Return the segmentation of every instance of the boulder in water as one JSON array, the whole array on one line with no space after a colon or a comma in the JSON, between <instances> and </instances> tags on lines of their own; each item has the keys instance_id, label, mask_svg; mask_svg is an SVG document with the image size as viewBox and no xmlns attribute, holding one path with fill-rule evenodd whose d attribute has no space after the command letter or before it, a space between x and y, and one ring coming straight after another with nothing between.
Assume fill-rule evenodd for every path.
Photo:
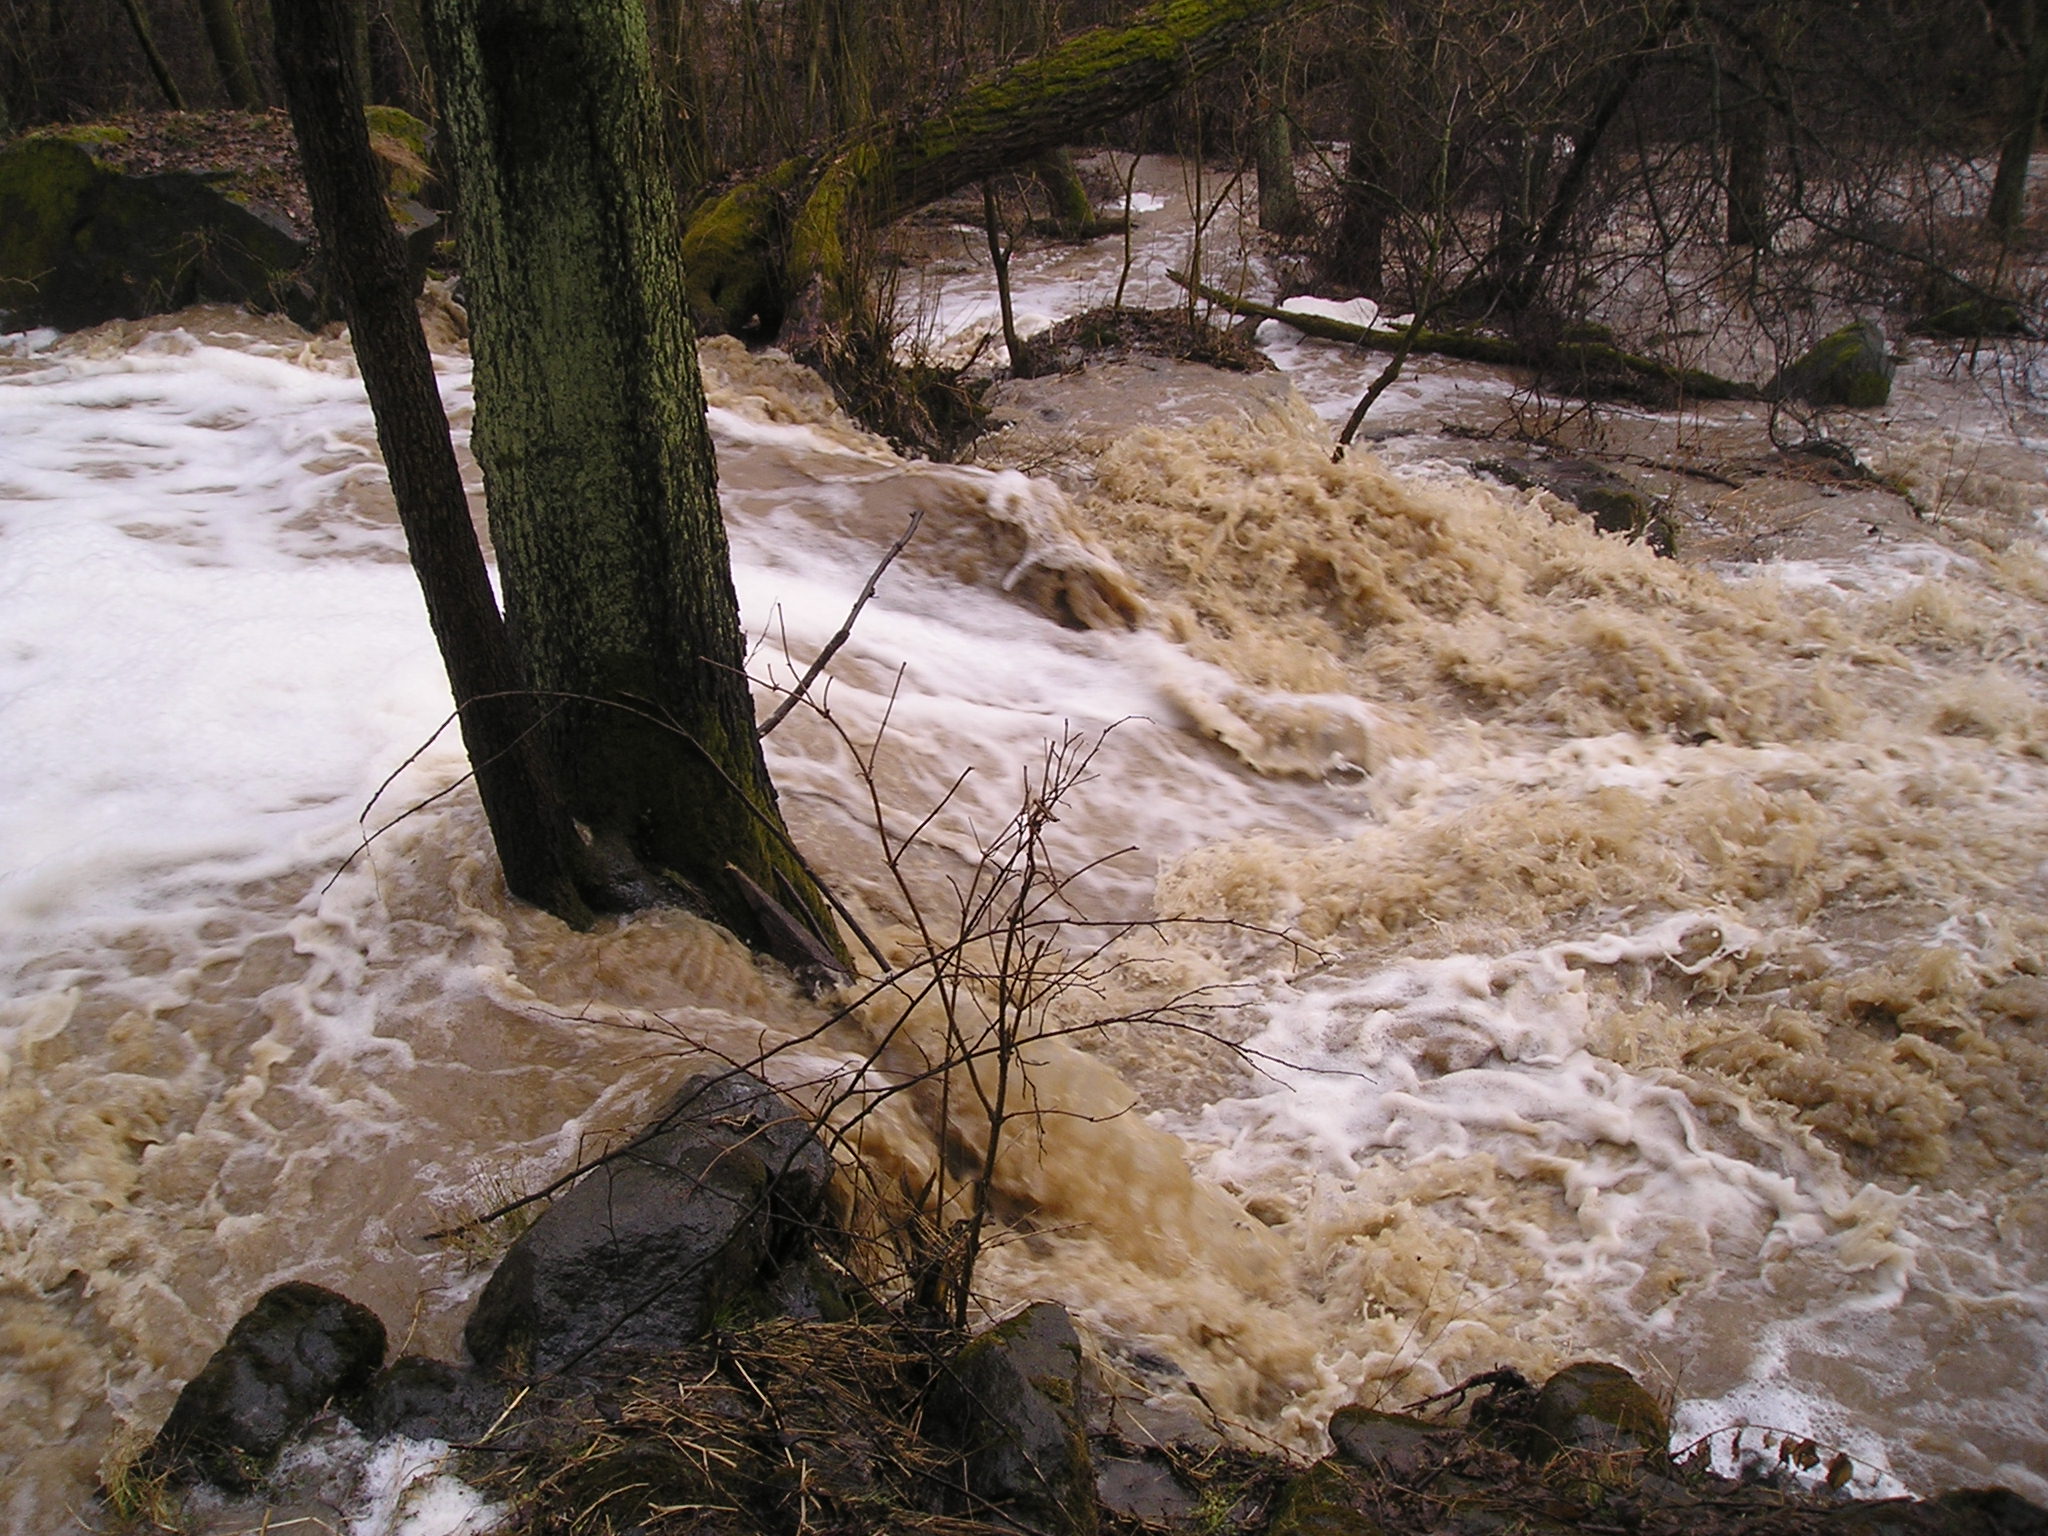
<instances>
[{"instance_id":1,"label":"boulder in water","mask_svg":"<svg viewBox=\"0 0 2048 1536\"><path fill-rule=\"evenodd\" d=\"M1601 1452L1637 1452L1663 1455L1669 1447L1670 1429L1666 1415L1652 1397L1626 1370L1608 1363L1588 1361L1569 1365L1552 1376L1537 1395L1532 1416L1533 1427L1560 1448Z\"/></svg>"},{"instance_id":2,"label":"boulder in water","mask_svg":"<svg viewBox=\"0 0 2048 1536\"><path fill-rule=\"evenodd\" d=\"M12 325L49 325L65 330L166 312L204 301L243 303L263 311L281 311L311 329L334 317L337 308L311 277L311 245L277 209L239 197L225 176L198 169L131 175L103 157L126 131L106 127L26 136L0 151L0 311Z\"/></svg>"},{"instance_id":3,"label":"boulder in water","mask_svg":"<svg viewBox=\"0 0 2048 1536\"><path fill-rule=\"evenodd\" d=\"M373 1312L344 1296L310 1283L292 1282L268 1290L230 1332L226 1341L184 1388L148 1454L148 1469L174 1483L203 1480L233 1491L246 1491L292 1437L332 1400L350 1397L368 1384L382 1362L386 1344L384 1326Z\"/></svg>"},{"instance_id":4,"label":"boulder in water","mask_svg":"<svg viewBox=\"0 0 2048 1536\"><path fill-rule=\"evenodd\" d=\"M1767 393L1774 399L1797 399L1816 406L1841 406L1858 409L1880 408L1888 402L1895 366L1887 350L1885 334L1875 322L1865 318L1839 328L1778 373Z\"/></svg>"},{"instance_id":5,"label":"boulder in water","mask_svg":"<svg viewBox=\"0 0 2048 1536\"><path fill-rule=\"evenodd\" d=\"M832 1160L804 1117L759 1079L738 1072L690 1079L649 1131L595 1168L559 1198L513 1246L486 1285L464 1333L472 1358L488 1369L541 1376L595 1365L601 1358L668 1353L706 1332L723 1310L741 1314L783 1311L814 1292L807 1278L811 1239L821 1220Z\"/></svg>"}]
</instances>

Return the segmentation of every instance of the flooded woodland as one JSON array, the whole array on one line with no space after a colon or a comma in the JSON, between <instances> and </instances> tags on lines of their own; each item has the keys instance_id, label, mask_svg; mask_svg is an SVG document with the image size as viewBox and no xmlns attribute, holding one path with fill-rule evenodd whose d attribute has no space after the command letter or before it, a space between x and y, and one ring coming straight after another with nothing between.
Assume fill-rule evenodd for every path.
<instances>
[{"instance_id":1,"label":"flooded woodland","mask_svg":"<svg viewBox=\"0 0 2048 1536\"><path fill-rule=\"evenodd\" d=\"M2048 447L2037 342L1888 333L1897 372L1882 406L1584 398L1526 370L1412 351L1336 462L1333 442L1389 355L1199 306L1239 336L1249 369L1114 347L1037 378L1008 377L980 195L933 204L882 242L898 355L995 379L986 430L953 462L892 447L787 350L718 335L698 349L751 682L764 718L833 638L907 528L824 673L763 743L789 833L865 937L859 980L823 989L674 906L568 925L508 895L473 788L348 336L217 305L0 341L0 1507L19 1531L90 1525L93 1492L266 1286L310 1279L368 1303L405 1348L452 1357L491 1242L437 1239L628 1136L692 1069L746 1063L828 1121L879 1222L983 1157L988 1128L945 1096L961 1010L1024 986L1016 1100L993 1170L971 1319L1057 1298L1131 1390L1255 1443L1315 1455L1336 1408L1409 1405L1481 1371L1615 1360L1673 1405L1676 1436L1732 1468L1765 1431L1845 1452L1865 1495L1995 1484L2048 1500L2048 1121ZM1007 300L1023 336L1107 306L1189 313L1177 272L1275 302L1298 259L1259 230L1255 180L1222 156L1092 150L1078 166L1111 230L1083 240L1012 232ZM1696 364L1739 379L1768 375L1770 314L1701 265L1684 290ZM440 277L422 306L483 536L465 316ZM1670 532L1669 549L1597 525L1546 478L1589 459L1621 475ZM1399 331L1422 294L1287 302ZM915 980L971 929L958 997Z\"/></svg>"}]
</instances>

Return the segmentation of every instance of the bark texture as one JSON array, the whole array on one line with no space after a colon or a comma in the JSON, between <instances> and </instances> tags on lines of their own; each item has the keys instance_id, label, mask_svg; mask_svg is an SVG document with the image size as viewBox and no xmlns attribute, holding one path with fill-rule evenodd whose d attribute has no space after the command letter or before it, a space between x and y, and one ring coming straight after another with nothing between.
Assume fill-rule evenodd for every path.
<instances>
[{"instance_id":1,"label":"bark texture","mask_svg":"<svg viewBox=\"0 0 2048 1536\"><path fill-rule=\"evenodd\" d=\"M878 226L963 187L1013 168L1154 101L1232 55L1299 0L1157 0L1126 23L1089 30L1031 61L987 76L926 118L869 129L822 157L790 160L710 201L692 216L685 234L683 254L694 313L708 329L776 333L792 315L805 325L831 309L845 273L848 232L862 225Z\"/></svg>"},{"instance_id":2,"label":"bark texture","mask_svg":"<svg viewBox=\"0 0 2048 1536\"><path fill-rule=\"evenodd\" d=\"M412 269L385 204L381 175L371 155L345 0L274 0L276 49L317 222L344 305L409 549L458 707L461 728L510 891L581 927L591 916L574 879L574 842L537 726L540 715L514 657L486 572L417 311Z\"/></svg>"},{"instance_id":3,"label":"bark texture","mask_svg":"<svg viewBox=\"0 0 2048 1536\"><path fill-rule=\"evenodd\" d=\"M435 0L428 12L443 110L458 170L478 398L475 433L514 642L541 697L558 707L550 734L570 810L614 875L614 899L626 906L683 898L760 948L773 946L776 904L800 915L830 956L840 955L821 895L786 836L758 742L677 243L678 219L662 155L639 0Z\"/></svg>"}]
</instances>

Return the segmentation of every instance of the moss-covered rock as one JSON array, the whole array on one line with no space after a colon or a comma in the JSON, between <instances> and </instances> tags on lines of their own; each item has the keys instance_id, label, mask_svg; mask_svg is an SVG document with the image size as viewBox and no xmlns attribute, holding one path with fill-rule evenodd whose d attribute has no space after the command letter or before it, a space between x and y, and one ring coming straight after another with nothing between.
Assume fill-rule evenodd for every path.
<instances>
[{"instance_id":1,"label":"moss-covered rock","mask_svg":"<svg viewBox=\"0 0 2048 1536\"><path fill-rule=\"evenodd\" d=\"M1666 1453L1671 1431L1666 1415L1647 1391L1624 1369L1604 1362L1580 1362L1568 1366L1551 1377L1538 1394L1532 1416L1534 1428L1556 1446L1573 1451Z\"/></svg>"},{"instance_id":2,"label":"moss-covered rock","mask_svg":"<svg viewBox=\"0 0 2048 1536\"><path fill-rule=\"evenodd\" d=\"M1816 406L1840 406L1855 409L1876 409L1888 403L1895 366L1887 350L1885 334L1873 320L1854 321L1831 333L1778 374L1769 391L1773 398L1801 400Z\"/></svg>"},{"instance_id":3,"label":"moss-covered rock","mask_svg":"<svg viewBox=\"0 0 2048 1536\"><path fill-rule=\"evenodd\" d=\"M976 1338L957 1354L934 1387L925 1423L941 1439L964 1451L969 1488L977 1499L1015 1516L1032 1529L1075 1536L1092 1536L1098 1525L1095 1479L1086 1432L1085 1363L1078 1335L1063 1307L1040 1302Z\"/></svg>"},{"instance_id":4,"label":"moss-covered rock","mask_svg":"<svg viewBox=\"0 0 2048 1536\"><path fill-rule=\"evenodd\" d=\"M434 176L431 167L432 131L426 122L399 108L385 105L372 105L363 109L372 147L385 174L387 193L396 200L422 200Z\"/></svg>"},{"instance_id":5,"label":"moss-covered rock","mask_svg":"<svg viewBox=\"0 0 2048 1536\"><path fill-rule=\"evenodd\" d=\"M104 162L94 150L123 142L124 133L97 136L90 130L31 136L0 150L0 311L11 324L75 329L118 318L138 318L203 301L245 303L260 310L282 311L311 328L332 319L335 307L311 275L311 247L281 215L259 203L239 201L217 175L183 170L132 176Z\"/></svg>"},{"instance_id":6,"label":"moss-covered rock","mask_svg":"<svg viewBox=\"0 0 2048 1536\"><path fill-rule=\"evenodd\" d=\"M1386 1536L1387 1527L1360 1507L1356 1474L1331 1459L1314 1465L1289 1481L1276 1502L1266 1536Z\"/></svg>"}]
</instances>

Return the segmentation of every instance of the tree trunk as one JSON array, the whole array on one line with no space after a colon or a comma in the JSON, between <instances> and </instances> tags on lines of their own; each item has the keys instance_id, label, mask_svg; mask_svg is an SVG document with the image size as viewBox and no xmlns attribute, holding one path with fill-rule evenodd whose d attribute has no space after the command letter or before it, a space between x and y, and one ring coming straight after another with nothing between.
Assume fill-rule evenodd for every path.
<instances>
[{"instance_id":1,"label":"tree trunk","mask_svg":"<svg viewBox=\"0 0 2048 1536\"><path fill-rule=\"evenodd\" d=\"M838 309L846 276L846 241L859 225L878 226L965 186L1024 164L1047 149L1077 141L1086 131L1157 100L1226 58L1299 0L1157 0L1125 24L1091 29L1034 60L987 76L930 116L912 122L880 124L822 157L791 159L696 210L685 233L683 252L691 305L701 324L720 330L778 332L793 314L810 323Z\"/></svg>"},{"instance_id":2,"label":"tree trunk","mask_svg":"<svg viewBox=\"0 0 2048 1536\"><path fill-rule=\"evenodd\" d=\"M2028 174L2041 118L2048 109L2048 31L2040 12L2040 0L2018 0L2014 7L2014 40L2024 59L2023 78L2014 114L2003 141L1987 212L1987 223L1992 233L2005 245L2013 244L2024 223Z\"/></svg>"},{"instance_id":3,"label":"tree trunk","mask_svg":"<svg viewBox=\"0 0 2048 1536\"><path fill-rule=\"evenodd\" d=\"M139 0L121 0L144 58L168 106L175 111L186 111L186 104L156 44L148 18Z\"/></svg>"},{"instance_id":4,"label":"tree trunk","mask_svg":"<svg viewBox=\"0 0 2048 1536\"><path fill-rule=\"evenodd\" d=\"M1755 92L1741 87L1726 114L1727 154L1726 215L1726 242L1731 246L1752 247L1760 251L1768 249L1770 237L1766 194L1769 144L1769 108Z\"/></svg>"},{"instance_id":5,"label":"tree trunk","mask_svg":"<svg viewBox=\"0 0 2048 1536\"><path fill-rule=\"evenodd\" d=\"M262 111L265 105L249 55L234 0L201 0L201 12L208 41L229 103L237 110L247 112Z\"/></svg>"},{"instance_id":6,"label":"tree trunk","mask_svg":"<svg viewBox=\"0 0 2048 1536\"><path fill-rule=\"evenodd\" d=\"M458 707L462 732L510 891L580 927L591 917L573 876L575 842L539 733L540 712L520 673L490 586L417 313L410 265L386 208L381 175L370 150L345 0L274 0L275 44L315 215L346 312L411 556Z\"/></svg>"},{"instance_id":7,"label":"tree trunk","mask_svg":"<svg viewBox=\"0 0 2048 1536\"><path fill-rule=\"evenodd\" d=\"M717 918L755 947L775 947L792 912L823 963L844 963L822 894L788 840L759 747L692 332L685 309L676 206L664 165L641 0L432 0L428 10L437 84L457 169L476 376L475 452L483 468L512 637L542 698L559 706L550 735L569 809L617 878L615 897L628 906L683 900Z\"/></svg>"},{"instance_id":8,"label":"tree trunk","mask_svg":"<svg viewBox=\"0 0 2048 1536\"><path fill-rule=\"evenodd\" d=\"M1374 34L1363 45L1363 54L1349 80L1347 107L1349 143L1342 180L1336 232L1322 263L1327 277L1377 300L1386 291L1386 239L1400 205L1393 189L1392 136L1404 130L1388 109L1390 80L1401 65L1394 40Z\"/></svg>"},{"instance_id":9,"label":"tree trunk","mask_svg":"<svg viewBox=\"0 0 2048 1536\"><path fill-rule=\"evenodd\" d=\"M1306 223L1295 176L1292 129L1288 113L1288 61L1286 52L1269 33L1261 52L1259 73L1261 89L1260 115L1255 130L1255 146L1259 228L1269 233L1286 236L1301 233Z\"/></svg>"}]
</instances>

